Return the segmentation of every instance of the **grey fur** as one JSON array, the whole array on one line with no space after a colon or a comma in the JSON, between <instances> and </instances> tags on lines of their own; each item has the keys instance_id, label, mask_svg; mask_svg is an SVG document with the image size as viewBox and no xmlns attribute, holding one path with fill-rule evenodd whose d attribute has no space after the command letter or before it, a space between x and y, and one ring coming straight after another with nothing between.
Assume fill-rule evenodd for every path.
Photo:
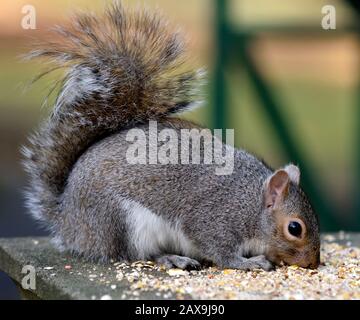
<instances>
[{"instance_id":1,"label":"grey fur","mask_svg":"<svg viewBox=\"0 0 360 320\"><path fill-rule=\"evenodd\" d=\"M178 130L197 127L193 123L167 117L197 101L194 92L201 80L197 71L178 72L183 56L183 45L178 35L169 31L163 19L146 11L132 12L125 10L116 2L101 18L86 14L78 15L70 28L57 28L64 38L58 43L49 45L46 49L33 51L32 57L43 56L53 59L68 68L62 88L51 116L30 140L30 147L24 148L25 166L30 176L30 185L27 204L33 215L48 227L59 247L98 261L121 260L132 261L144 257L162 262L166 265L186 268L199 266L195 260L208 260L222 267L233 267L247 270L255 268L272 269L272 263L300 261L305 265L318 265L319 247L318 221L307 198L298 185L289 180L280 203L270 209L265 206L268 182L275 173L257 158L243 150L235 150L234 173L228 176L214 175L214 164L164 165L129 165L124 157L129 144L124 138L131 127L142 128L148 136L147 123L149 119L158 120L158 129L171 128ZM190 257L181 257L186 250L169 242L161 243L158 252L139 253L125 201L134 201L161 218L170 230L177 230L180 239L186 239ZM275 217L276 213L285 216L298 215L307 227L306 242L300 247L285 239Z\"/></svg>"}]
</instances>

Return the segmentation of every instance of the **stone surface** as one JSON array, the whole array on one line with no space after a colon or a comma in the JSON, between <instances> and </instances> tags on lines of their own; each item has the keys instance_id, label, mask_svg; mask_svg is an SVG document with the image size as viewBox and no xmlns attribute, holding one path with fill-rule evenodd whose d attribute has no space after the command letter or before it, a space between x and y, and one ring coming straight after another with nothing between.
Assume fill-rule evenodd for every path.
<instances>
[{"instance_id":1,"label":"stone surface","mask_svg":"<svg viewBox=\"0 0 360 320\"><path fill-rule=\"evenodd\" d=\"M167 272L149 263L140 262L128 266L117 263L112 263L108 265L102 265L90 263L78 258L56 251L51 244L48 238L6 238L0 240L0 270L8 274L18 285L24 276L21 272L23 266L28 265L34 266L36 270L36 291L32 292L23 290L22 294L23 298L58 299L125 299L129 298L136 299L157 299L178 298L185 299L193 297L190 290L179 287L169 293L164 283L175 286L180 283L176 278L182 276L180 271ZM360 234L339 233L324 235L322 240L360 248ZM188 273L190 281L196 280L196 276L213 277L219 272L225 275L232 272L226 270L206 273ZM151 289L141 290L141 286L146 286ZM139 276L147 281L138 281ZM149 286L151 282L156 285ZM157 281L159 277L161 281Z\"/></svg>"},{"instance_id":2,"label":"stone surface","mask_svg":"<svg viewBox=\"0 0 360 320\"><path fill-rule=\"evenodd\" d=\"M35 298L35 296L41 299L100 299L105 296L110 296L114 299L121 299L123 290L129 286L128 280L117 281L115 269L114 265L103 265L93 264L66 254L61 254L53 248L48 238L44 237L38 238L10 238L0 239L0 269L12 278L15 282L19 284L25 275L21 273L23 266L28 265L34 266L36 271L36 289L34 293L22 292L22 295L26 294L25 298ZM148 300L156 296L150 292L145 294L141 297ZM110 287L115 284L116 290Z\"/></svg>"}]
</instances>

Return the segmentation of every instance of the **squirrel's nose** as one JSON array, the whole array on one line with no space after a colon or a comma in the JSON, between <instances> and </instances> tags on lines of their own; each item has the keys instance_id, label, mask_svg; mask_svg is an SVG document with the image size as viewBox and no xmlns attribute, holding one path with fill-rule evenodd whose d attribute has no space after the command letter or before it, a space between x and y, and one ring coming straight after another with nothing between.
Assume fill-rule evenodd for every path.
<instances>
[{"instance_id":1,"label":"squirrel's nose","mask_svg":"<svg viewBox=\"0 0 360 320\"><path fill-rule=\"evenodd\" d=\"M306 267L312 269L316 269L319 265L319 263L315 262L317 263L311 263Z\"/></svg>"},{"instance_id":2,"label":"squirrel's nose","mask_svg":"<svg viewBox=\"0 0 360 320\"><path fill-rule=\"evenodd\" d=\"M317 254L313 262L311 262L308 266L308 268L313 269L319 268L318 267L320 263L320 254Z\"/></svg>"},{"instance_id":3,"label":"squirrel's nose","mask_svg":"<svg viewBox=\"0 0 360 320\"><path fill-rule=\"evenodd\" d=\"M318 268L318 267L320 263L320 254L318 253L315 254L311 252L309 252L304 255L303 255L301 260L296 263L300 266L300 267L314 269Z\"/></svg>"}]
</instances>

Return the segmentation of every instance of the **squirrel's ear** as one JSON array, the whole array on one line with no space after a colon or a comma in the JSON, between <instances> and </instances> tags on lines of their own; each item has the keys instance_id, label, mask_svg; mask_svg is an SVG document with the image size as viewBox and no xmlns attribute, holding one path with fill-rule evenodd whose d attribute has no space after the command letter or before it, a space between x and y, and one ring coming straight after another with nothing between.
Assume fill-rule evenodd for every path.
<instances>
[{"instance_id":1,"label":"squirrel's ear","mask_svg":"<svg viewBox=\"0 0 360 320\"><path fill-rule=\"evenodd\" d=\"M296 165L290 164L283 169L288 173L290 179L294 184L299 185L300 179L300 172L299 168Z\"/></svg>"},{"instance_id":2,"label":"squirrel's ear","mask_svg":"<svg viewBox=\"0 0 360 320\"><path fill-rule=\"evenodd\" d=\"M273 208L277 205L282 202L288 191L289 184L290 182L290 178L288 172L284 169L278 170L267 179L265 183L265 204L267 208Z\"/></svg>"}]
</instances>

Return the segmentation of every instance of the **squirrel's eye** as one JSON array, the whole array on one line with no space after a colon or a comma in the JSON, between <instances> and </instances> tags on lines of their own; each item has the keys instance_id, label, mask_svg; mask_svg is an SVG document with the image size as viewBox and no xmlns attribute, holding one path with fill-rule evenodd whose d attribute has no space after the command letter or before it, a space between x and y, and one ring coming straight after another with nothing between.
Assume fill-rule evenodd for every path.
<instances>
[{"instance_id":1,"label":"squirrel's eye","mask_svg":"<svg viewBox=\"0 0 360 320\"><path fill-rule=\"evenodd\" d=\"M302 229L301 224L295 221L291 221L288 226L288 230L290 234L296 237L300 237L302 233Z\"/></svg>"}]
</instances>

